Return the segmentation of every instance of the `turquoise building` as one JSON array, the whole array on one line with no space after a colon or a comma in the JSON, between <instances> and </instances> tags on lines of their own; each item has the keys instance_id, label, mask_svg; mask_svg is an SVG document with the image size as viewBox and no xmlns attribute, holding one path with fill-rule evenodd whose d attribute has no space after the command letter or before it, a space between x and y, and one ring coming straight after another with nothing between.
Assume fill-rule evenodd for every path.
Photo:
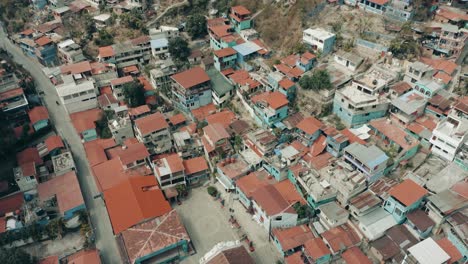
<instances>
[{"instance_id":1,"label":"turquoise building","mask_svg":"<svg viewBox=\"0 0 468 264\"><path fill-rule=\"evenodd\" d=\"M430 79L424 79L419 81L415 83L414 91L415 91L429 99L436 95L440 90L444 89L444 85L439 83L434 80Z\"/></svg>"},{"instance_id":2,"label":"turquoise building","mask_svg":"<svg viewBox=\"0 0 468 264\"><path fill-rule=\"evenodd\" d=\"M389 196L385 202L383 207L387 212L391 213L394 218L399 224L403 223L406 219L408 213L417 209L421 206L424 199L428 192L427 190L416 183L410 179L406 179L401 183L393 187L389 192Z\"/></svg>"},{"instance_id":3,"label":"turquoise building","mask_svg":"<svg viewBox=\"0 0 468 264\"><path fill-rule=\"evenodd\" d=\"M228 48L224 48L217 50L214 51L214 64L215 68L219 71L222 71L230 68L233 69L235 68L237 59L237 51L230 47L226 47Z\"/></svg>"},{"instance_id":4,"label":"turquoise building","mask_svg":"<svg viewBox=\"0 0 468 264\"><path fill-rule=\"evenodd\" d=\"M246 8L243 6L235 6L231 8L230 17L230 21L231 23L234 27L237 32L240 32L241 30L250 29L252 26L251 12Z\"/></svg>"},{"instance_id":5,"label":"turquoise building","mask_svg":"<svg viewBox=\"0 0 468 264\"><path fill-rule=\"evenodd\" d=\"M330 250L325 243L320 237L318 237L307 241L304 245L303 249L304 255L309 262L310 263L321 264L330 263L332 259L332 254Z\"/></svg>"},{"instance_id":6,"label":"turquoise building","mask_svg":"<svg viewBox=\"0 0 468 264\"><path fill-rule=\"evenodd\" d=\"M266 92L256 95L255 95L250 99L253 104L253 108L255 115L255 121L260 125L264 127L272 127L276 123L280 122L288 116L288 101L285 95L277 91L274 92Z\"/></svg>"}]
</instances>

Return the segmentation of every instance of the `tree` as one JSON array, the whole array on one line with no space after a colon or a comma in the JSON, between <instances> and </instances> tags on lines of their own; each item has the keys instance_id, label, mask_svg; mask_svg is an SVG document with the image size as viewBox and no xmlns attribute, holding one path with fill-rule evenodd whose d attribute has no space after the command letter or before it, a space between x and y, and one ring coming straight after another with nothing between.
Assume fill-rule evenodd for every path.
<instances>
[{"instance_id":1,"label":"tree","mask_svg":"<svg viewBox=\"0 0 468 264\"><path fill-rule=\"evenodd\" d=\"M131 107L136 107L145 104L145 91L143 85L140 83L132 82L130 83L124 84L123 89L123 94L125 98L124 100L126 104Z\"/></svg>"},{"instance_id":2,"label":"tree","mask_svg":"<svg viewBox=\"0 0 468 264\"><path fill-rule=\"evenodd\" d=\"M0 263L5 264L32 264L37 263L37 259L21 249L13 247L11 248L0 248Z\"/></svg>"},{"instance_id":3,"label":"tree","mask_svg":"<svg viewBox=\"0 0 468 264\"><path fill-rule=\"evenodd\" d=\"M207 189L208 194L213 197L216 197L218 193L217 189L215 187L211 186L210 185Z\"/></svg>"},{"instance_id":4,"label":"tree","mask_svg":"<svg viewBox=\"0 0 468 264\"><path fill-rule=\"evenodd\" d=\"M106 30L100 30L99 32L98 30L98 34L97 38L94 39L95 44L100 47L112 45L114 42L114 36Z\"/></svg>"},{"instance_id":5,"label":"tree","mask_svg":"<svg viewBox=\"0 0 468 264\"><path fill-rule=\"evenodd\" d=\"M408 59L406 58L417 56L418 52L419 54L418 43L411 37L400 37L392 40L390 44L389 51L391 51L394 56L399 59Z\"/></svg>"},{"instance_id":6,"label":"tree","mask_svg":"<svg viewBox=\"0 0 468 264\"><path fill-rule=\"evenodd\" d=\"M176 37L169 41L169 52L173 58L177 61L183 62L187 61L187 60L191 53L190 49L188 45L187 41L186 41L180 37Z\"/></svg>"},{"instance_id":7,"label":"tree","mask_svg":"<svg viewBox=\"0 0 468 264\"><path fill-rule=\"evenodd\" d=\"M207 34L206 19L204 15L200 13L196 13L190 16L189 16L187 20L186 29L189 35L193 38L199 38L203 37Z\"/></svg>"},{"instance_id":8,"label":"tree","mask_svg":"<svg viewBox=\"0 0 468 264\"><path fill-rule=\"evenodd\" d=\"M131 28L132 29L141 30L145 27L141 13L139 12L135 9L134 8L131 12L122 14L120 17L121 23L127 27Z\"/></svg>"},{"instance_id":9,"label":"tree","mask_svg":"<svg viewBox=\"0 0 468 264\"><path fill-rule=\"evenodd\" d=\"M319 90L326 89L328 90L333 88L333 84L331 82L330 77L327 71L325 70L317 70L311 75L313 76L303 76L299 81L300 86L305 89L308 90L313 90L317 91Z\"/></svg>"},{"instance_id":10,"label":"tree","mask_svg":"<svg viewBox=\"0 0 468 264\"><path fill-rule=\"evenodd\" d=\"M96 127L99 132L100 137L105 139L107 138L111 138L112 136L111 132L108 125L108 121L112 119L113 119L114 112L112 111L104 111L104 113L99 120L96 121Z\"/></svg>"}]
</instances>

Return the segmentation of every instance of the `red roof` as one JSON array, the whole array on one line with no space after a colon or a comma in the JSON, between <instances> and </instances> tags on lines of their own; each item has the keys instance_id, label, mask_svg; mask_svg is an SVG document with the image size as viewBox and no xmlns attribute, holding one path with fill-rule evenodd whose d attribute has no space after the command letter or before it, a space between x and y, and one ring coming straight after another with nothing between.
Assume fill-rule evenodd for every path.
<instances>
[{"instance_id":1,"label":"red roof","mask_svg":"<svg viewBox=\"0 0 468 264\"><path fill-rule=\"evenodd\" d=\"M0 93L0 101L1 101L15 97L19 96L24 94L24 92L22 88L17 88L4 92Z\"/></svg>"},{"instance_id":2,"label":"red roof","mask_svg":"<svg viewBox=\"0 0 468 264\"><path fill-rule=\"evenodd\" d=\"M210 81L210 79L205 70L200 67L195 67L177 74L171 76L171 78L184 88L186 89L190 89L190 88L203 83Z\"/></svg>"},{"instance_id":3,"label":"red roof","mask_svg":"<svg viewBox=\"0 0 468 264\"><path fill-rule=\"evenodd\" d=\"M24 176L28 176L26 177L32 176L36 177L36 167L34 162L30 162L20 165L23 175Z\"/></svg>"},{"instance_id":4,"label":"red roof","mask_svg":"<svg viewBox=\"0 0 468 264\"><path fill-rule=\"evenodd\" d=\"M223 111L212 114L206 117L206 120L208 124L213 124L218 123L222 124L225 128L228 128L231 123L238 118L236 116L232 111L228 110L223 110Z\"/></svg>"},{"instance_id":5,"label":"red roof","mask_svg":"<svg viewBox=\"0 0 468 264\"><path fill-rule=\"evenodd\" d=\"M272 185L267 185L256 190L252 195L254 201L265 211L268 216L273 216L282 212L295 213L294 209L290 205L282 196L276 188Z\"/></svg>"},{"instance_id":6,"label":"red roof","mask_svg":"<svg viewBox=\"0 0 468 264\"><path fill-rule=\"evenodd\" d=\"M104 93L98 96L98 102L100 107L107 107L113 104L118 104L118 100L115 98L113 94L110 94Z\"/></svg>"},{"instance_id":7,"label":"red roof","mask_svg":"<svg viewBox=\"0 0 468 264\"><path fill-rule=\"evenodd\" d=\"M159 112L152 114L139 118L135 120L135 125L140 131L142 135L146 135L150 133L164 129L169 127L168 123L167 123L165 118L164 115Z\"/></svg>"},{"instance_id":8,"label":"red roof","mask_svg":"<svg viewBox=\"0 0 468 264\"><path fill-rule=\"evenodd\" d=\"M320 135L318 139L314 142L312 146L310 147L309 152L313 157L315 157L323 153L326 148L327 144L326 142L326 138L324 135Z\"/></svg>"},{"instance_id":9,"label":"red roof","mask_svg":"<svg viewBox=\"0 0 468 264\"><path fill-rule=\"evenodd\" d=\"M34 42L40 46L44 46L52 42L52 41L49 37L45 36L44 36L42 37L41 37L35 40L36 41Z\"/></svg>"},{"instance_id":10,"label":"red roof","mask_svg":"<svg viewBox=\"0 0 468 264\"><path fill-rule=\"evenodd\" d=\"M21 32L22 35L26 35L26 36L30 35L34 33L33 29L27 29Z\"/></svg>"},{"instance_id":11,"label":"red roof","mask_svg":"<svg viewBox=\"0 0 468 264\"><path fill-rule=\"evenodd\" d=\"M427 190L416 183L412 180L410 179L406 179L406 180L390 189L389 194L406 206L410 206L411 205L425 196L428 192Z\"/></svg>"},{"instance_id":12,"label":"red roof","mask_svg":"<svg viewBox=\"0 0 468 264\"><path fill-rule=\"evenodd\" d=\"M216 57L221 58L234 55L237 53L233 48L229 47L221 49L218 50L215 50L214 53Z\"/></svg>"},{"instance_id":13,"label":"red roof","mask_svg":"<svg viewBox=\"0 0 468 264\"><path fill-rule=\"evenodd\" d=\"M372 264L373 262L357 247L352 247L342 253L342 258L345 260L346 264Z\"/></svg>"},{"instance_id":14,"label":"red roof","mask_svg":"<svg viewBox=\"0 0 468 264\"><path fill-rule=\"evenodd\" d=\"M213 123L215 124L210 124L203 128L204 135L214 144L220 140L230 138L230 136L222 124L218 123Z\"/></svg>"},{"instance_id":15,"label":"red roof","mask_svg":"<svg viewBox=\"0 0 468 264\"><path fill-rule=\"evenodd\" d=\"M80 134L85 131L87 130L96 129L96 124L94 123L100 119L102 114L102 110L95 108L97 109L92 109L80 112L78 112L70 114L70 118L72 121L73 125L78 133Z\"/></svg>"},{"instance_id":16,"label":"red roof","mask_svg":"<svg viewBox=\"0 0 468 264\"><path fill-rule=\"evenodd\" d=\"M80 62L66 65L61 66L60 69L62 74L78 74L91 71L91 66L89 61L82 61L84 62Z\"/></svg>"},{"instance_id":17,"label":"red roof","mask_svg":"<svg viewBox=\"0 0 468 264\"><path fill-rule=\"evenodd\" d=\"M340 132L340 133L348 138L350 144L354 143L355 142L359 143L359 144L363 145L367 144L365 143L367 142L361 139L353 133L348 129L347 128L341 131Z\"/></svg>"},{"instance_id":18,"label":"red roof","mask_svg":"<svg viewBox=\"0 0 468 264\"><path fill-rule=\"evenodd\" d=\"M286 90L287 90L295 85L295 83L290 80L286 78L285 78L280 81L279 80L279 85Z\"/></svg>"},{"instance_id":19,"label":"red roof","mask_svg":"<svg viewBox=\"0 0 468 264\"><path fill-rule=\"evenodd\" d=\"M280 108L288 105L288 101L285 95L278 91L272 92L267 91L263 93L256 95L251 98L252 103L262 102L261 101L265 102L272 108L276 110Z\"/></svg>"},{"instance_id":20,"label":"red roof","mask_svg":"<svg viewBox=\"0 0 468 264\"><path fill-rule=\"evenodd\" d=\"M68 211L84 204L84 202L79 183L76 175L74 171L70 171L63 175L55 177L45 182L39 184L37 188L38 190L39 197L41 201L45 201L49 199L55 195L57 200L58 206L61 213L64 213Z\"/></svg>"},{"instance_id":21,"label":"red roof","mask_svg":"<svg viewBox=\"0 0 468 264\"><path fill-rule=\"evenodd\" d=\"M129 108L129 115L132 116L138 116L143 114L148 113L151 111L148 105L142 105L135 108Z\"/></svg>"},{"instance_id":22,"label":"red roof","mask_svg":"<svg viewBox=\"0 0 468 264\"><path fill-rule=\"evenodd\" d=\"M450 257L448 264L454 263L462 259L463 257L459 250L457 248L449 239L445 237L436 241L436 242Z\"/></svg>"},{"instance_id":23,"label":"red roof","mask_svg":"<svg viewBox=\"0 0 468 264\"><path fill-rule=\"evenodd\" d=\"M318 131L323 125L323 123L319 120L314 117L310 116L305 118L297 124L297 128L302 131L309 135L312 135Z\"/></svg>"},{"instance_id":24,"label":"red roof","mask_svg":"<svg viewBox=\"0 0 468 264\"><path fill-rule=\"evenodd\" d=\"M36 165L41 165L43 164L43 160L41 158L37 149L38 148L32 147L30 147L16 154L16 158L19 165L22 165L31 162L35 162Z\"/></svg>"},{"instance_id":25,"label":"red roof","mask_svg":"<svg viewBox=\"0 0 468 264\"><path fill-rule=\"evenodd\" d=\"M391 85L391 89L395 91L396 92L400 95L403 94L411 89L411 85L406 82L402 81L397 83L392 86Z\"/></svg>"},{"instance_id":26,"label":"red roof","mask_svg":"<svg viewBox=\"0 0 468 264\"><path fill-rule=\"evenodd\" d=\"M408 136L407 132L398 126L390 122L389 123L387 119L383 118L382 119L378 119L370 121L369 124L374 128L384 135L389 139L397 144L404 149L407 150L417 146L420 143L417 140Z\"/></svg>"},{"instance_id":27,"label":"red roof","mask_svg":"<svg viewBox=\"0 0 468 264\"><path fill-rule=\"evenodd\" d=\"M298 192L292 183L288 180L283 180L283 181L275 183L274 186L280 194L289 204L293 204L297 202L299 202L302 204L306 204L306 202L304 199Z\"/></svg>"},{"instance_id":28,"label":"red roof","mask_svg":"<svg viewBox=\"0 0 468 264\"><path fill-rule=\"evenodd\" d=\"M129 179L104 192L105 201L113 229L114 234L118 234L139 223L145 220L164 215L171 211L171 206L165 199L162 191L158 188L158 184L155 178L151 176L141 176Z\"/></svg>"},{"instance_id":29,"label":"red roof","mask_svg":"<svg viewBox=\"0 0 468 264\"><path fill-rule=\"evenodd\" d=\"M86 250L82 250L75 253L67 257L67 262L65 263L72 264L100 264L101 262L99 254L99 251L96 249L90 249Z\"/></svg>"},{"instance_id":30,"label":"red roof","mask_svg":"<svg viewBox=\"0 0 468 264\"><path fill-rule=\"evenodd\" d=\"M191 111L191 112L193 116L196 120L200 121L204 120L207 116L212 114L216 112L216 106L212 103L209 104L201 107L200 107Z\"/></svg>"},{"instance_id":31,"label":"red roof","mask_svg":"<svg viewBox=\"0 0 468 264\"><path fill-rule=\"evenodd\" d=\"M92 167L93 172L96 182L97 187L101 191L105 191L131 178L139 176L146 175L143 171L135 170L131 169L123 170L122 163L118 158L106 161Z\"/></svg>"},{"instance_id":32,"label":"red roof","mask_svg":"<svg viewBox=\"0 0 468 264\"><path fill-rule=\"evenodd\" d=\"M345 225L338 226L324 232L322 236L324 240L329 246L333 253L339 252L343 249L358 245L361 241L359 237L355 231L348 225L344 224Z\"/></svg>"},{"instance_id":33,"label":"red roof","mask_svg":"<svg viewBox=\"0 0 468 264\"><path fill-rule=\"evenodd\" d=\"M313 260L317 260L322 257L327 255L331 255L331 252L321 238L315 238L308 240L304 245L304 252L309 256L313 258Z\"/></svg>"},{"instance_id":34,"label":"red roof","mask_svg":"<svg viewBox=\"0 0 468 264\"><path fill-rule=\"evenodd\" d=\"M99 50L99 56L100 58L104 58L111 57L115 55L115 53L112 46L107 46L103 47L100 47Z\"/></svg>"},{"instance_id":35,"label":"red roof","mask_svg":"<svg viewBox=\"0 0 468 264\"><path fill-rule=\"evenodd\" d=\"M145 91L154 91L154 88L153 87L146 77L142 76L141 76L137 78L141 84L142 84Z\"/></svg>"},{"instance_id":36,"label":"red roof","mask_svg":"<svg viewBox=\"0 0 468 264\"><path fill-rule=\"evenodd\" d=\"M5 196L0 198L0 215L4 215L9 212L13 212L17 210L20 210L23 204L24 204L24 200L23 193L21 192L16 192L16 193Z\"/></svg>"},{"instance_id":37,"label":"red roof","mask_svg":"<svg viewBox=\"0 0 468 264\"><path fill-rule=\"evenodd\" d=\"M169 117L169 120L170 124L174 126L186 122L186 118L182 113L178 113L180 114L177 114L173 116Z\"/></svg>"},{"instance_id":38,"label":"red roof","mask_svg":"<svg viewBox=\"0 0 468 264\"><path fill-rule=\"evenodd\" d=\"M32 124L35 124L40 121L49 119L49 116L47 108L44 106L37 106L33 108L27 113Z\"/></svg>"},{"instance_id":39,"label":"red roof","mask_svg":"<svg viewBox=\"0 0 468 264\"><path fill-rule=\"evenodd\" d=\"M433 59L422 57L420 58L421 62L430 66L437 70L442 71L450 75L452 75L456 69L458 65L455 62L443 59Z\"/></svg>"},{"instance_id":40,"label":"red roof","mask_svg":"<svg viewBox=\"0 0 468 264\"><path fill-rule=\"evenodd\" d=\"M240 189L247 198L251 198L253 193L254 192L258 189L265 186L269 184L265 177L261 178L261 172L257 171L258 172L253 172L241 178L236 181L236 187ZM267 178L268 176L267 172L263 174L267 174Z\"/></svg>"},{"instance_id":41,"label":"red roof","mask_svg":"<svg viewBox=\"0 0 468 264\"><path fill-rule=\"evenodd\" d=\"M56 149L60 148L64 148L64 145L61 137L57 135L55 135L48 137L44 142L49 152Z\"/></svg>"},{"instance_id":42,"label":"red roof","mask_svg":"<svg viewBox=\"0 0 468 264\"><path fill-rule=\"evenodd\" d=\"M296 252L291 255L286 256L285 259L285 264L305 264L305 263L302 257L302 253L303 252L299 251L297 252Z\"/></svg>"},{"instance_id":43,"label":"red roof","mask_svg":"<svg viewBox=\"0 0 468 264\"><path fill-rule=\"evenodd\" d=\"M289 228L284 229L280 228L272 230L273 234L276 238L281 246L281 247L284 252L290 250L294 249L303 245L309 240L314 238L313 234L308 226L304 224L305 225L296 226Z\"/></svg>"},{"instance_id":44,"label":"red roof","mask_svg":"<svg viewBox=\"0 0 468 264\"><path fill-rule=\"evenodd\" d=\"M122 84L129 83L134 81L132 76L127 76L123 77L111 80L110 83L113 86L121 85Z\"/></svg>"},{"instance_id":45,"label":"red roof","mask_svg":"<svg viewBox=\"0 0 468 264\"><path fill-rule=\"evenodd\" d=\"M245 7L240 5L238 6L231 7L231 10L239 15L243 16L244 15L248 15L252 13Z\"/></svg>"},{"instance_id":46,"label":"red roof","mask_svg":"<svg viewBox=\"0 0 468 264\"><path fill-rule=\"evenodd\" d=\"M302 57L308 60L311 60L316 58L316 55L311 53L307 51L307 53L306 51L303 55L302 53Z\"/></svg>"},{"instance_id":47,"label":"red roof","mask_svg":"<svg viewBox=\"0 0 468 264\"><path fill-rule=\"evenodd\" d=\"M40 260L39 260L38 264L59 264L59 259L57 255L53 256L49 256Z\"/></svg>"},{"instance_id":48,"label":"red roof","mask_svg":"<svg viewBox=\"0 0 468 264\"><path fill-rule=\"evenodd\" d=\"M440 79L444 84L449 84L452 79L452 77L446 73L441 71L437 72L433 77L436 79Z\"/></svg>"},{"instance_id":49,"label":"red roof","mask_svg":"<svg viewBox=\"0 0 468 264\"><path fill-rule=\"evenodd\" d=\"M208 169L208 166L206 160L202 157L198 157L194 158L186 160L183 161L183 167L184 165L186 175L190 175L196 173L209 170Z\"/></svg>"},{"instance_id":50,"label":"red roof","mask_svg":"<svg viewBox=\"0 0 468 264\"><path fill-rule=\"evenodd\" d=\"M117 158L119 158L123 166L134 162L140 160L148 158L150 155L146 147L143 143L137 142L139 143L127 145L123 147L118 146L114 148L108 150L109 156L110 159Z\"/></svg>"},{"instance_id":51,"label":"red roof","mask_svg":"<svg viewBox=\"0 0 468 264\"><path fill-rule=\"evenodd\" d=\"M388 0L369 0L370 2L380 5L384 5L390 1Z\"/></svg>"}]
</instances>

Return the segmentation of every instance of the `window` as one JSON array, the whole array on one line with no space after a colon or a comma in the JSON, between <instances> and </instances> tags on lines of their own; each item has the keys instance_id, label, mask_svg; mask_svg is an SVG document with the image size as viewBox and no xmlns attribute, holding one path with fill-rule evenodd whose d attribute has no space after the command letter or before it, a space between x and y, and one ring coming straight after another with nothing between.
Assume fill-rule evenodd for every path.
<instances>
[{"instance_id":1,"label":"window","mask_svg":"<svg viewBox=\"0 0 468 264\"><path fill-rule=\"evenodd\" d=\"M274 219L277 221L281 221L282 220L282 216L279 216Z\"/></svg>"},{"instance_id":2,"label":"window","mask_svg":"<svg viewBox=\"0 0 468 264\"><path fill-rule=\"evenodd\" d=\"M396 208L395 209L395 213L399 216L403 215L402 214L402 211L400 209Z\"/></svg>"}]
</instances>

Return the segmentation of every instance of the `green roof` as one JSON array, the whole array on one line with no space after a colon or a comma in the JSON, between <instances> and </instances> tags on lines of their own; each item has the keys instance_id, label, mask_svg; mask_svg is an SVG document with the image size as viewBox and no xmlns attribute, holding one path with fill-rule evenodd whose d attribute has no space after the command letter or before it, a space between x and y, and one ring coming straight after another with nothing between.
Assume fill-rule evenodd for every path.
<instances>
[{"instance_id":1,"label":"green roof","mask_svg":"<svg viewBox=\"0 0 468 264\"><path fill-rule=\"evenodd\" d=\"M208 69L207 73L211 80L212 85L212 89L218 96L222 96L233 89L233 85L229 83L227 79L217 70L213 68L209 70Z\"/></svg>"}]
</instances>

